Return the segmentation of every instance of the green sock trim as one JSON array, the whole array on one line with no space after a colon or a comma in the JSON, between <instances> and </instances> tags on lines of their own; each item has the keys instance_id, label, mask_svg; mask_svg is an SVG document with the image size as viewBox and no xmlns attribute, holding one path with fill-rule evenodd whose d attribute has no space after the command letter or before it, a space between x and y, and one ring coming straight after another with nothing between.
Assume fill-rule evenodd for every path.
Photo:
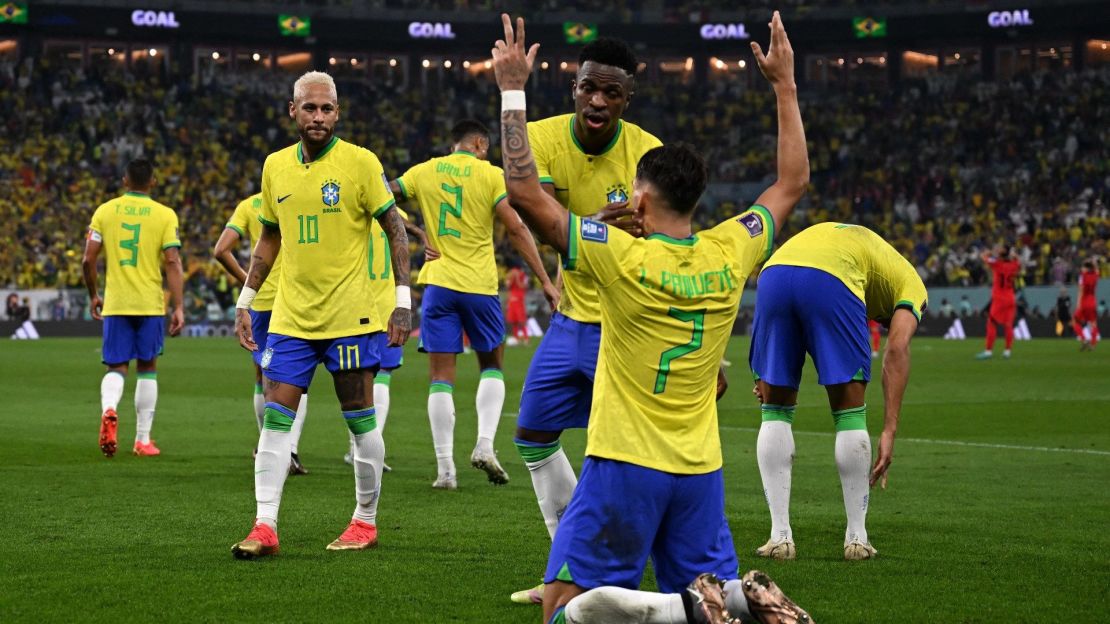
<instances>
[{"instance_id":1,"label":"green sock trim","mask_svg":"<svg viewBox=\"0 0 1110 624\"><path fill-rule=\"evenodd\" d=\"M375 377L374 383L386 386L390 386L392 376L390 372L380 371Z\"/></svg>"},{"instance_id":2,"label":"green sock trim","mask_svg":"<svg viewBox=\"0 0 1110 624\"><path fill-rule=\"evenodd\" d=\"M444 393L453 394L453 385L445 382L431 382L429 389L429 394L438 393Z\"/></svg>"},{"instance_id":3,"label":"green sock trim","mask_svg":"<svg viewBox=\"0 0 1110 624\"><path fill-rule=\"evenodd\" d=\"M561 450L561 442L557 440L551 444L545 445L522 444L521 442L516 442L516 446L522 458L527 463L534 463L547 459Z\"/></svg>"},{"instance_id":4,"label":"green sock trim","mask_svg":"<svg viewBox=\"0 0 1110 624\"><path fill-rule=\"evenodd\" d=\"M553 614L552 618L548 624L566 624L566 620L565 607L561 607Z\"/></svg>"},{"instance_id":5,"label":"green sock trim","mask_svg":"<svg viewBox=\"0 0 1110 624\"><path fill-rule=\"evenodd\" d=\"M157 379L157 372L138 372L137 375L138 379Z\"/></svg>"},{"instance_id":6,"label":"green sock trim","mask_svg":"<svg viewBox=\"0 0 1110 624\"><path fill-rule=\"evenodd\" d=\"M757 372L752 369L751 372L753 382L759 382L761 378Z\"/></svg>"},{"instance_id":7,"label":"green sock trim","mask_svg":"<svg viewBox=\"0 0 1110 624\"><path fill-rule=\"evenodd\" d=\"M487 379L495 379L504 380L504 375L502 371L498 369L491 369L493 368L481 371L480 376L480 380Z\"/></svg>"},{"instance_id":8,"label":"green sock trim","mask_svg":"<svg viewBox=\"0 0 1110 624\"><path fill-rule=\"evenodd\" d=\"M376 412L374 406L362 409L342 412L345 422L353 435L359 435L373 431L376 427Z\"/></svg>"},{"instance_id":9,"label":"green sock trim","mask_svg":"<svg viewBox=\"0 0 1110 624\"><path fill-rule=\"evenodd\" d=\"M785 422L788 424L792 424L794 418L794 414L796 410L796 406L787 406L779 405L765 404L761 406L762 422L777 421Z\"/></svg>"},{"instance_id":10,"label":"green sock trim","mask_svg":"<svg viewBox=\"0 0 1110 624\"><path fill-rule=\"evenodd\" d=\"M557 574L556 579L562 581L570 583L574 582L573 578L569 570L567 563L564 563Z\"/></svg>"},{"instance_id":11,"label":"green sock trim","mask_svg":"<svg viewBox=\"0 0 1110 624\"><path fill-rule=\"evenodd\" d=\"M254 394L263 394L263 385L260 383L256 383L254 389Z\"/></svg>"},{"instance_id":12,"label":"green sock trim","mask_svg":"<svg viewBox=\"0 0 1110 624\"><path fill-rule=\"evenodd\" d=\"M277 408L267 405L264 412L264 421L263 428L270 430L284 432L290 432L294 422L294 418L284 413Z\"/></svg>"},{"instance_id":13,"label":"green sock trim","mask_svg":"<svg viewBox=\"0 0 1110 624\"><path fill-rule=\"evenodd\" d=\"M832 412L835 425L836 432L858 430L867 431L866 420L866 404L859 407L836 411Z\"/></svg>"}]
</instances>

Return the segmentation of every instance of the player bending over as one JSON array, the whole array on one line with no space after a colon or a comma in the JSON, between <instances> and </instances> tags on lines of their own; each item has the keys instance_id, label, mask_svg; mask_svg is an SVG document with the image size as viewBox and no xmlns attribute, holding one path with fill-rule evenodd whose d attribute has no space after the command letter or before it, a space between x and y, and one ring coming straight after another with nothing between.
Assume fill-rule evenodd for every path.
<instances>
[{"instance_id":1,"label":"player bending over","mask_svg":"<svg viewBox=\"0 0 1110 624\"><path fill-rule=\"evenodd\" d=\"M464 330L476 354L481 374L476 399L478 438L470 458L472 466L486 472L490 483L505 484L510 479L497 460L492 442L501 416L505 393L502 359L505 326L498 291L498 277L493 244L493 221L495 214L505 226L513 246L543 283L545 292L553 306L558 294L545 273L533 237L506 201L503 170L486 161L490 144L487 126L473 120L464 120L452 127L452 154L415 165L390 185L403 199L416 199L428 228L429 244L439 252L441 257L425 264L418 281L426 286L422 299L420 349L428 353L430 385L427 406L437 464L437 477L432 487L450 490L457 489L457 475L453 455L455 412L453 397L457 354L463 351Z\"/></svg>"},{"instance_id":2,"label":"player bending over","mask_svg":"<svg viewBox=\"0 0 1110 624\"><path fill-rule=\"evenodd\" d=\"M1004 358L1009 359L1014 338L1014 324L1016 309L1015 283L1021 270L1021 263L1013 254L1012 247L1007 244L998 246L993 256L986 250L981 255L981 259L992 271L993 277L991 299L986 328L985 350L977 355L976 359L990 359L993 355L993 346L997 336L997 325L1002 325L1004 330L1005 344Z\"/></svg>"},{"instance_id":3,"label":"player bending over","mask_svg":"<svg viewBox=\"0 0 1110 624\"><path fill-rule=\"evenodd\" d=\"M246 283L247 273L240 265L233 251L240 245L240 241L245 238L252 247L260 239L263 225L259 219L262 203L262 194L258 193L239 202L214 247L213 255L228 273L242 284ZM265 400L263 392L263 374L260 364L261 358L267 347L269 325L280 276L281 259L277 256L267 281L259 291L248 310L254 339L259 348L251 353L255 374L253 405L259 432L264 428ZM307 414L308 395L306 391L300 399L290 437L291 453L289 472L293 475L308 473L298 458L298 444Z\"/></svg>"},{"instance_id":4,"label":"player bending over","mask_svg":"<svg viewBox=\"0 0 1110 624\"><path fill-rule=\"evenodd\" d=\"M762 574L750 574L745 583L736 579L738 564L725 514L715 381L748 274L770 253L774 232L803 193L808 179L808 161L793 77L793 55L777 12L769 57L753 46L764 73L774 85L779 104L779 178L746 213L695 235L690 221L706 183L706 164L692 148L682 145L654 148L641 157L633 184L632 209L641 216L645 238L635 238L615 227L570 214L541 188L527 133L524 90L539 45L525 52L524 20L518 19L515 33L508 15L502 17L506 36L493 48L494 70L502 95L502 142L509 201L541 239L561 253L567 274L585 275L597 282L603 325L586 453L581 477L555 535L545 577L544 620L550 622L734 622L733 617L790 622L809 619ZM668 595L637 591L648 556L653 558L659 588Z\"/></svg>"},{"instance_id":5,"label":"player bending over","mask_svg":"<svg viewBox=\"0 0 1110 624\"><path fill-rule=\"evenodd\" d=\"M153 167L147 159L135 159L127 165L123 183L126 193L98 207L90 222L82 264L84 281L89 294L91 313L94 319L103 320L102 360L108 369L101 383L101 419L99 445L105 456L113 457L117 449L118 404L121 399L130 359L136 360L137 381L135 391L136 431L133 453L140 456L155 456L161 453L150 437L158 395L156 364L163 347L165 324L165 300L163 294L161 268L163 264L173 306L168 331L176 337L184 327L183 298L183 273L179 250L178 218L173 210L151 199L150 191L154 184ZM104 301L98 294L97 260L103 247L106 254L106 280Z\"/></svg>"},{"instance_id":6,"label":"player bending over","mask_svg":"<svg viewBox=\"0 0 1110 624\"><path fill-rule=\"evenodd\" d=\"M762 403L762 423L757 440L757 459L772 520L771 538L755 554L778 559L794 559L796 551L789 519L792 467L795 450L792 429L802 368L807 352L813 360L818 373L818 383L826 387L836 431L835 460L840 476L847 522L844 544L844 559L868 559L877 553L869 542L865 524L870 485L881 479L885 488L902 401L910 370L909 344L926 305L927 290L911 264L879 236L865 227L835 223L822 223L810 227L790 239L769 259L760 275L749 360L757 384L755 393ZM867 324L870 319L887 326L889 331L883 362L885 414L878 458L871 470L871 446L866 427L865 393L871 366Z\"/></svg>"},{"instance_id":7,"label":"player bending over","mask_svg":"<svg viewBox=\"0 0 1110 624\"><path fill-rule=\"evenodd\" d=\"M308 72L296 81L288 111L299 132L301 142L268 155L263 168L261 220L264 227L252 256L246 283L236 305L236 331L243 348L257 351L248 310L280 253L283 264L271 321L269 340L260 362L266 379L264 423L255 464L256 521L247 538L231 547L236 558L253 558L278 552L277 517L290 456L290 432L296 416L296 409L320 362L331 372L344 419L354 444L356 507L347 529L326 548L330 550L359 550L377 545L376 519L385 449L373 402L373 378L380 365L380 334L384 327L368 274L371 221L377 218L389 240L397 286L396 305L388 321L389 345L398 347L406 341L412 323L408 291L409 259L407 236L378 158L371 152L333 136L339 112L334 80L323 72Z\"/></svg>"}]
</instances>

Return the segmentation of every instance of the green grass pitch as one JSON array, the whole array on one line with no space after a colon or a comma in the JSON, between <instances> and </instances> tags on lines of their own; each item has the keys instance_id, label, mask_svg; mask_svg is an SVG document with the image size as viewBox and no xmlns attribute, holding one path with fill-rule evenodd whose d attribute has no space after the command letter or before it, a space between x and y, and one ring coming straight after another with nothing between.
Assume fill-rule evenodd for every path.
<instances>
[{"instance_id":1,"label":"green grass pitch","mask_svg":"<svg viewBox=\"0 0 1110 624\"><path fill-rule=\"evenodd\" d=\"M120 454L108 461L98 451L99 342L88 338L6 343L0 349L3 408L0 412L0 518L0 622L88 621L417 622L541 622L539 608L509 604L508 593L538 582L546 560L548 542L527 472L511 443L515 412L531 349L508 349L506 368L507 402L496 448L513 481L497 489L467 465L476 429L473 401L478 369L472 356L463 357L457 392L456 460L461 472L458 492L432 491L435 463L426 414L426 360L410 345L405 367L394 376L392 408L385 437L393 472L385 476L380 511L380 545L375 551L332 553L323 549L345 526L353 508L353 476L341 459L347 439L327 373L317 372L300 454L311 474L286 481L280 528L282 554L268 561L234 561L228 547L248 533L254 513L251 451L257 435L251 408L252 377L246 355L229 339L169 340L159 375L160 396L153 434L164 455L140 459L127 454L134 428L132 375L121 405ZM731 387L721 410L729 516L743 567L763 567L820 622L960 622L1103 621L1110 593L1110 346L1082 354L1070 340L1017 343L1013 360L973 361L980 341L915 340L913 369L888 490L873 492L868 530L881 558L854 564L840 560L844 521L828 408L808 366L795 425L797 449L792 510L799 560L785 563L757 560L748 554L765 540L770 527L753 451L760 414L750 392L745 339L735 339L729 349ZM881 393L877 365L869 418L872 435L881 430ZM584 432L574 431L563 438L576 469L584 448Z\"/></svg>"}]
</instances>

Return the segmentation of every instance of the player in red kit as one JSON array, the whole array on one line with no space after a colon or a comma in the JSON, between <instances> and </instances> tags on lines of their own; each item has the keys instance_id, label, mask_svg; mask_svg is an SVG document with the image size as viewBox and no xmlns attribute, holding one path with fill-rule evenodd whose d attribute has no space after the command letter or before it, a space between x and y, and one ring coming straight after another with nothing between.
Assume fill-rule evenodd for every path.
<instances>
[{"instance_id":1,"label":"player in red kit","mask_svg":"<svg viewBox=\"0 0 1110 624\"><path fill-rule=\"evenodd\" d=\"M1014 337L1013 325L1016 311L1015 283L1021 269L1020 261L1014 256L1010 245L1002 245L992 257L989 252L984 251L981 257L983 261L992 270L993 276L991 303L986 331L986 349L977 355L977 359L990 359L993 355L993 347L997 334L997 325L1002 325L1005 332L1005 345L1004 358L1009 358Z\"/></svg>"},{"instance_id":2,"label":"player in red kit","mask_svg":"<svg viewBox=\"0 0 1110 624\"><path fill-rule=\"evenodd\" d=\"M506 274L505 284L509 291L508 306L506 317L506 321L510 329L510 335L523 344L527 345L529 341L527 326L527 317L525 305L525 299L529 284L529 278L519 266L514 264Z\"/></svg>"},{"instance_id":3,"label":"player in red kit","mask_svg":"<svg viewBox=\"0 0 1110 624\"><path fill-rule=\"evenodd\" d=\"M881 335L880 331L881 327L880 323L874 320L869 319L868 324L870 333L871 345L871 355L872 359L876 359L879 354L881 343Z\"/></svg>"},{"instance_id":4,"label":"player in red kit","mask_svg":"<svg viewBox=\"0 0 1110 624\"><path fill-rule=\"evenodd\" d=\"M1073 318L1073 328L1081 345L1081 350L1092 350L1101 338L1097 324L1097 306L1096 291L1099 279L1098 259L1090 259L1085 262L1078 278L1079 292L1079 303Z\"/></svg>"}]
</instances>

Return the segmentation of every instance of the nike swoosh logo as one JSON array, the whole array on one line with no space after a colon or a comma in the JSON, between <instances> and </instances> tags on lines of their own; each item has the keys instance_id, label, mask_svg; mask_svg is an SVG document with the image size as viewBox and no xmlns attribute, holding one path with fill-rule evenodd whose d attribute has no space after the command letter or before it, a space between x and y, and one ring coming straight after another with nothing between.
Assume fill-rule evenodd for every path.
<instances>
[{"instance_id":1,"label":"nike swoosh logo","mask_svg":"<svg viewBox=\"0 0 1110 624\"><path fill-rule=\"evenodd\" d=\"M293 194L287 194L287 195L280 197L277 198L277 203L281 203L290 197Z\"/></svg>"}]
</instances>

